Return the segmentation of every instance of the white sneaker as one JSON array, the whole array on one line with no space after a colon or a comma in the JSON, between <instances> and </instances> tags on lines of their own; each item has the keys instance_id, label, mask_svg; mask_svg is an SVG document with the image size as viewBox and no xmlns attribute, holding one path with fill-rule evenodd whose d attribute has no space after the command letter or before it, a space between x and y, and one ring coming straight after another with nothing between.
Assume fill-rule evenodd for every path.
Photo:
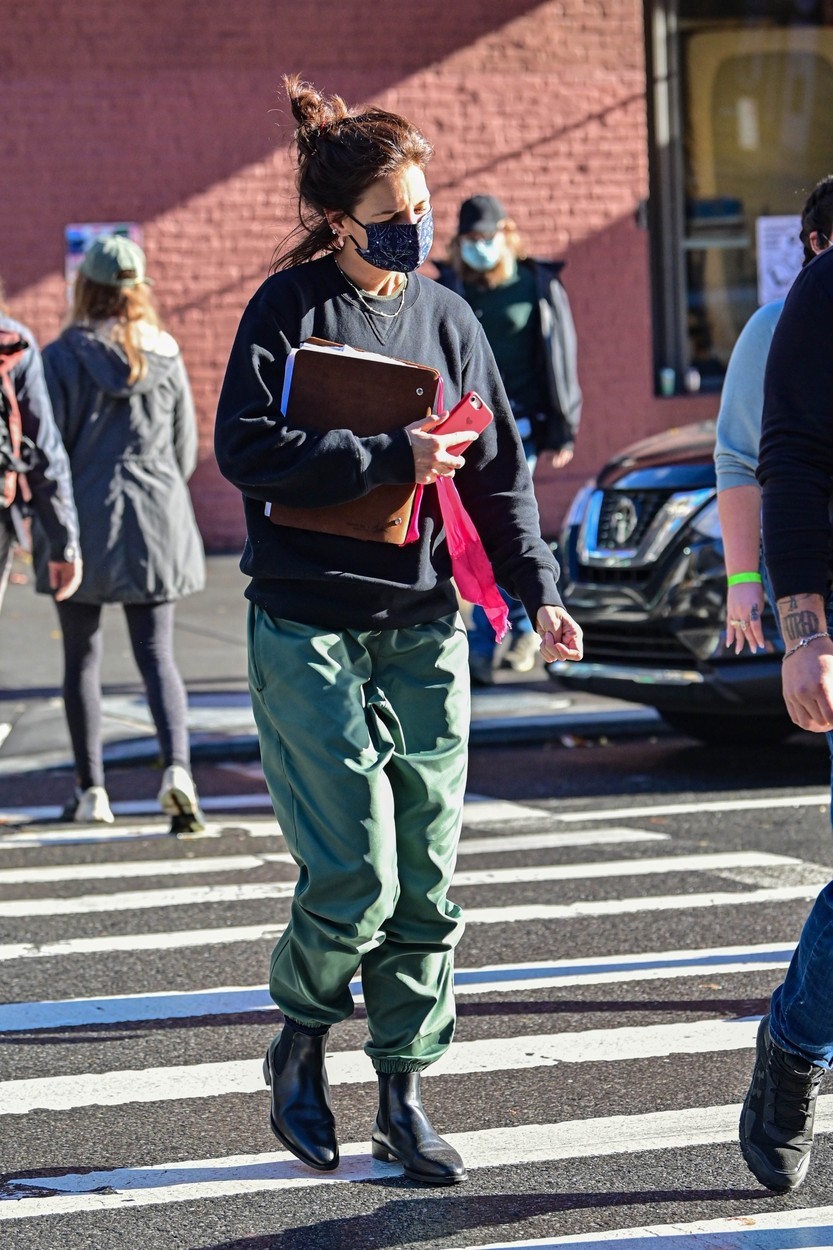
<instances>
[{"instance_id":1,"label":"white sneaker","mask_svg":"<svg viewBox=\"0 0 833 1250\"><path fill-rule=\"evenodd\" d=\"M114 816L110 806L109 799L106 789L102 786L94 786L82 791L77 789L74 797L63 811L64 819L86 824L99 823L110 824L114 822Z\"/></svg>"},{"instance_id":2,"label":"white sneaker","mask_svg":"<svg viewBox=\"0 0 833 1250\"><path fill-rule=\"evenodd\" d=\"M536 631L521 633L515 645L510 647L505 656L505 663L516 672L523 673L532 671L537 662L540 651L541 638Z\"/></svg>"},{"instance_id":3,"label":"white sneaker","mask_svg":"<svg viewBox=\"0 0 833 1250\"><path fill-rule=\"evenodd\" d=\"M189 771L183 765L173 764L165 769L158 799L163 811L172 817L172 834L183 834L201 832L205 827L204 818L200 810L195 784Z\"/></svg>"}]
</instances>

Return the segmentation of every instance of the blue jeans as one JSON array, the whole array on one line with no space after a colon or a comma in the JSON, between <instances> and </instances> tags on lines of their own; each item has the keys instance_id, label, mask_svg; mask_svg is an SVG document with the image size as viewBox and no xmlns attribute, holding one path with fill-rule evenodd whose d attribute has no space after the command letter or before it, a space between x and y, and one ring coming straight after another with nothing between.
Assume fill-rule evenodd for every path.
<instances>
[{"instance_id":1,"label":"blue jeans","mask_svg":"<svg viewBox=\"0 0 833 1250\"><path fill-rule=\"evenodd\" d=\"M469 649L471 655L478 655L491 658L496 650L494 629L481 605L475 605L472 612L471 625L468 631ZM509 610L508 617L514 643L520 635L533 632L533 628L523 604L498 588Z\"/></svg>"},{"instance_id":2,"label":"blue jeans","mask_svg":"<svg viewBox=\"0 0 833 1250\"><path fill-rule=\"evenodd\" d=\"M470 654L492 658L496 647L494 630L483 608L479 605L474 605L468 635ZM533 633L533 626L521 602L507 594L503 589L499 587L500 592L508 608L508 619L514 645L522 634ZM537 461L537 454L531 441L524 441L523 446L526 460L532 475Z\"/></svg>"},{"instance_id":3,"label":"blue jeans","mask_svg":"<svg viewBox=\"0 0 833 1250\"><path fill-rule=\"evenodd\" d=\"M783 1049L826 1068L833 1068L833 880L820 893L803 927L799 942L782 985L775 990L770 1003L770 1030L774 1041Z\"/></svg>"},{"instance_id":4,"label":"blue jeans","mask_svg":"<svg viewBox=\"0 0 833 1250\"><path fill-rule=\"evenodd\" d=\"M833 1067L833 880L820 893L807 918L784 981L774 992L770 1006L770 1031L776 1045L815 1064L828 1068ZM827 602L827 628L833 630L833 595ZM831 770L831 821L833 821L833 764ZM833 735L829 731L826 736L833 761Z\"/></svg>"}]
</instances>

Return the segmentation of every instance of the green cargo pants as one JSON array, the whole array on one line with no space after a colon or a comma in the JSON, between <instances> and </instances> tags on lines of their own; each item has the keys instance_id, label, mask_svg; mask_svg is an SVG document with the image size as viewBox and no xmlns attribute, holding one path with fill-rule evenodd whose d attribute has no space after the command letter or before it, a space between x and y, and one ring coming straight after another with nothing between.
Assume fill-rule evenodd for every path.
<instances>
[{"instance_id":1,"label":"green cargo pants","mask_svg":"<svg viewBox=\"0 0 833 1250\"><path fill-rule=\"evenodd\" d=\"M288 926L273 952L269 992L284 1014L306 1025L332 1025L354 1011L349 985L360 967L370 1036L366 1049L379 1072L417 1071L436 1061L450 1045L454 1029L453 950L462 933L461 909L445 897L455 865L465 788L470 704L466 632L458 615L401 630L332 632L274 617L255 605L249 612L249 678L265 776L278 822L300 871Z\"/></svg>"}]
</instances>

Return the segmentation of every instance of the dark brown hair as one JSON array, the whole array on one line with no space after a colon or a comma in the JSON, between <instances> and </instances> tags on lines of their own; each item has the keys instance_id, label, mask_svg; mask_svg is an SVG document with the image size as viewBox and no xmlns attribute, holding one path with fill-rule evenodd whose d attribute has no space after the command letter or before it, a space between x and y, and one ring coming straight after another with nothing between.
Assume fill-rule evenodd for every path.
<instances>
[{"instance_id":1,"label":"dark brown hair","mask_svg":"<svg viewBox=\"0 0 833 1250\"><path fill-rule=\"evenodd\" d=\"M433 148L418 129L403 117L376 107L350 108L339 95L325 97L297 75L287 75L283 80L297 128L292 139L297 151L298 226L280 242L273 257L271 273L312 259L319 253L333 250L334 238L324 210L351 212L372 182L414 165L424 170L433 155ZM297 235L299 242L288 246Z\"/></svg>"},{"instance_id":2,"label":"dark brown hair","mask_svg":"<svg viewBox=\"0 0 833 1250\"><path fill-rule=\"evenodd\" d=\"M804 266L814 259L815 254L810 243L810 234L816 232L822 235L825 241L825 246L829 246L833 237L833 175L829 175L816 184L805 203L802 212L800 238L804 248Z\"/></svg>"}]
</instances>

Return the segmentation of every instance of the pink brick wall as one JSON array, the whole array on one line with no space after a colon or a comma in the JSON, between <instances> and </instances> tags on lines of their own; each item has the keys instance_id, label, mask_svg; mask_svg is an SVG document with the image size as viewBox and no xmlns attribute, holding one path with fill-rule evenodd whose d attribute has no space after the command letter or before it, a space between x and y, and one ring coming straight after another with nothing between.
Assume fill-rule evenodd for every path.
<instances>
[{"instance_id":1,"label":"pink brick wall","mask_svg":"<svg viewBox=\"0 0 833 1250\"><path fill-rule=\"evenodd\" d=\"M541 465L538 482L545 531L553 535L571 491L622 441L714 413L714 399L656 400L653 395L647 237L634 223L635 208L648 191L642 0L413 0L405 6L386 0L249 1L236 6L221 0L136 0L128 9L102 0L57 6L50 0L27 0L4 28L4 124L0 136L6 204L0 265L12 307L46 342L57 333L64 310L63 229L69 221L127 219L141 222L160 307L186 355L200 418L202 458L191 488L206 543L217 550L239 547L243 535L240 498L218 475L211 451L213 413L230 343L245 301L266 274L274 245L293 223L289 128L279 77L293 70L354 102L375 102L411 116L437 146L431 173L440 252L452 232L460 199L481 190L504 198L535 253L567 259L566 279L578 326L585 415L576 461L558 476Z\"/></svg>"}]
</instances>

